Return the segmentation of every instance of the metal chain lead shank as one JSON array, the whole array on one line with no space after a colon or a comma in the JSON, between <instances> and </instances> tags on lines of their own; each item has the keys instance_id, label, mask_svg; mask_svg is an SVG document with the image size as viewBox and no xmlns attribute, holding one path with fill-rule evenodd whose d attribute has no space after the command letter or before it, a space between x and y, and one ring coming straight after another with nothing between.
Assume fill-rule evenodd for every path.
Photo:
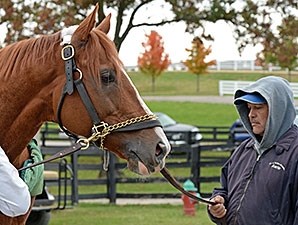
<instances>
[{"instance_id":1,"label":"metal chain lead shank","mask_svg":"<svg viewBox=\"0 0 298 225\"><path fill-rule=\"evenodd\" d=\"M130 125L133 124L148 120L156 120L157 118L155 115L151 114L151 115L148 114L132 118L122 122L116 124L110 125L104 122L101 122L100 125L94 125L92 129L92 135L88 138L82 138L77 141L84 144L86 146L81 149L85 149L89 147L89 143L92 142L96 142L99 138L100 140L100 149L104 149L103 143L106 136L112 132L116 130Z\"/></svg>"}]
</instances>

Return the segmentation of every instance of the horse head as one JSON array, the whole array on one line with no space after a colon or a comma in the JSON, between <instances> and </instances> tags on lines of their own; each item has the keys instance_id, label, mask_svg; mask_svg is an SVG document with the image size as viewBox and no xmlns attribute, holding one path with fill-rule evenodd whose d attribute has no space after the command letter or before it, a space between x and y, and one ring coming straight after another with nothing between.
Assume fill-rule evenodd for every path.
<instances>
[{"instance_id":1,"label":"horse head","mask_svg":"<svg viewBox=\"0 0 298 225\"><path fill-rule=\"evenodd\" d=\"M65 29L61 32L61 55L58 72L60 71L59 77L63 77L65 85L61 94L61 87L55 89L53 96L53 103L55 115L55 121L60 123L67 132L85 138L79 139L85 142L89 136L90 141L94 142L99 146L113 152L118 156L127 160L129 169L139 174L146 175L158 171L164 167L166 157L170 150L170 146L164 133L153 114L146 105L124 69L124 67L118 56L118 54L113 42L108 38L107 34L110 28L110 15L105 18L96 28L95 25L95 19L98 7L96 6L93 12L81 22L79 26ZM65 71L61 69L61 62L65 61Z\"/></svg>"},{"instance_id":2,"label":"horse head","mask_svg":"<svg viewBox=\"0 0 298 225\"><path fill-rule=\"evenodd\" d=\"M70 28L54 34L41 36L37 38L32 38L12 44L0 49L0 110L1 114L0 121L0 144L15 167L19 168L28 157L26 146L38 131L44 122L49 121L58 122L66 132L78 136L80 142L85 148L91 141L97 144L102 148L108 149L128 161L128 167L133 171L142 175L147 175L161 170L165 164L165 159L170 150L170 146L162 129L159 125L155 117L141 98L126 72L113 43L107 36L110 26L110 16L106 17L99 26L95 27L95 18L98 9L97 5L94 10L79 26ZM24 224L28 214L15 218L10 218L0 214L0 224Z\"/></svg>"}]
</instances>

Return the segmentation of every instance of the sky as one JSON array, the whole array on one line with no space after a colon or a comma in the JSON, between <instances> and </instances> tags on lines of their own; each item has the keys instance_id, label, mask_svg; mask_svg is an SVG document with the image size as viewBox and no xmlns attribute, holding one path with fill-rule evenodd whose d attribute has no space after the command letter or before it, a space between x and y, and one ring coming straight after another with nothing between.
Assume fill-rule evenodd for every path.
<instances>
[{"instance_id":1,"label":"sky","mask_svg":"<svg viewBox=\"0 0 298 225\"><path fill-rule=\"evenodd\" d=\"M177 23L167 24L159 27L145 26L132 29L123 43L120 50L119 55L125 66L136 66L138 57L143 51L142 42L146 41L145 35L150 33L151 29L157 31L162 37L164 43L165 51L169 56L172 63L178 63L187 59L187 55L186 48L191 48L191 44L193 37L197 35L196 33L191 35L185 32L186 25L182 22ZM261 50L260 46L257 47L247 46L240 57L235 40L233 37L233 31L232 27L223 21L218 21L218 22L206 25L206 29L213 37L215 41L204 42L205 47L211 46L212 52L207 58L207 60L212 60L214 59L218 61L233 60L254 60L256 57L256 53ZM160 5L162 1L155 1L142 9L137 13L135 18L137 22L149 20L152 21L160 21L165 16L169 18L173 15L168 5ZM111 29L108 35L112 38L115 26L116 13L112 11L107 10L107 13L112 13ZM4 40L5 28L3 24L0 28L0 42Z\"/></svg>"},{"instance_id":2,"label":"sky","mask_svg":"<svg viewBox=\"0 0 298 225\"><path fill-rule=\"evenodd\" d=\"M150 33L151 30L155 30L162 36L164 43L165 51L169 56L172 63L177 63L186 60L187 56L186 48L191 48L192 39L199 34L189 34L185 32L186 25L182 22L178 23L168 24L159 27L145 26L132 29L123 43L119 53L121 59L126 66L133 66L137 65L137 58L143 51L142 41L143 42L147 41L145 35ZM204 42L205 47L211 46L212 52L208 57L207 60L212 60L214 59L218 61L233 60L255 60L257 52L261 51L261 46L254 47L250 46L246 47L240 57L233 35L233 31L232 27L223 21L219 21L215 23L208 23L205 28L207 32L211 34L214 38L214 41L210 42ZM162 1L154 1L145 7L141 8L135 16L136 23L145 22L149 20L151 21L160 22L165 17L170 18L174 16L170 9L170 5L168 5ZM113 22L115 25L115 12L111 11L112 16L111 29L110 33L113 37Z\"/></svg>"},{"instance_id":3,"label":"sky","mask_svg":"<svg viewBox=\"0 0 298 225\"><path fill-rule=\"evenodd\" d=\"M185 33L185 24L181 22L176 24L165 25L162 27L145 27L132 30L122 45L119 54L121 59L125 65L130 66L136 65L138 56L143 52L142 42L146 41L145 35L150 33L151 29L156 31L162 36L164 43L165 53L169 54L172 63L177 63L186 59L188 53L184 50L187 48L191 48L191 43L194 36L187 33ZM210 24L207 28L214 38L214 41L204 42L205 47L211 46L212 51L208 58L209 60L214 59L218 61L233 60L252 60L256 59L256 53L261 50L260 46L257 47L247 46L240 57L233 35L232 28L228 24L223 21L219 21L214 24Z\"/></svg>"}]
</instances>

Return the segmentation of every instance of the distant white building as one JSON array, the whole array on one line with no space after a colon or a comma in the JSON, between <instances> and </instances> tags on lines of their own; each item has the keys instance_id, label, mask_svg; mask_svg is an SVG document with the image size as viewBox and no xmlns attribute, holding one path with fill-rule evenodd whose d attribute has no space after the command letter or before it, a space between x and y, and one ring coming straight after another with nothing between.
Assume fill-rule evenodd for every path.
<instances>
[{"instance_id":1,"label":"distant white building","mask_svg":"<svg viewBox=\"0 0 298 225\"><path fill-rule=\"evenodd\" d=\"M263 68L255 65L255 60L228 60L224 61L217 61L216 64L209 67L209 70L213 70L222 71L227 70L242 71L259 71L263 70ZM168 67L168 71L187 71L187 69L183 63L181 62L177 62L179 63L173 63ZM129 66L125 68L128 70L126 71L139 71L138 66ZM281 70L281 68L277 66L269 66L268 72L269 71L277 71ZM295 69L298 70L298 68Z\"/></svg>"}]
</instances>

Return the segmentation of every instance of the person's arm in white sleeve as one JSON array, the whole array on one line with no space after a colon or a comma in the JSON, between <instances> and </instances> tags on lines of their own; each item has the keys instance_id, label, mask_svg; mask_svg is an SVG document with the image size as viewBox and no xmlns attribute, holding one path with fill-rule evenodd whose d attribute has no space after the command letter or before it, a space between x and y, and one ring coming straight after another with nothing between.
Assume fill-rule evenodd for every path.
<instances>
[{"instance_id":1,"label":"person's arm in white sleeve","mask_svg":"<svg viewBox=\"0 0 298 225\"><path fill-rule=\"evenodd\" d=\"M17 169L10 163L6 155L0 146L0 211L4 214L8 216L13 217L25 214L29 210L31 202L31 197L29 192L28 187L25 183L19 176Z\"/></svg>"}]
</instances>

